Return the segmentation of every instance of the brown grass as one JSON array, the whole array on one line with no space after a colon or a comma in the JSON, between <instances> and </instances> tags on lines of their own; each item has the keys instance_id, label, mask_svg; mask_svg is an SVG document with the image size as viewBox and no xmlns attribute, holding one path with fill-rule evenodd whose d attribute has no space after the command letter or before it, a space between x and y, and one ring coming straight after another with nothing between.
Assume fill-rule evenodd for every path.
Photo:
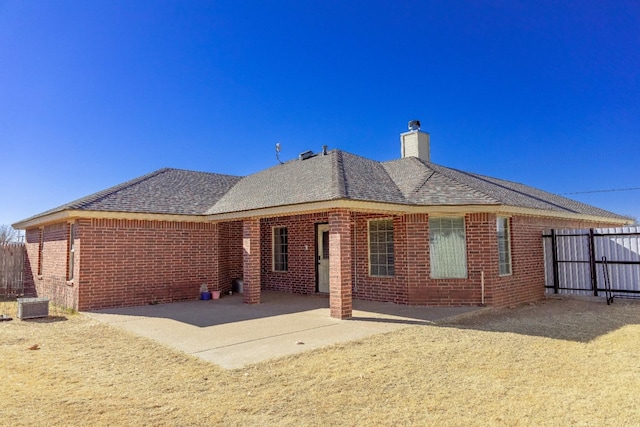
<instances>
[{"instance_id":1,"label":"brown grass","mask_svg":"<svg viewBox=\"0 0 640 427\"><path fill-rule=\"evenodd\" d=\"M413 425L464 426L479 425L535 426L550 425L638 425L640 418L640 304L619 302L612 305L576 300L551 300L540 304L509 310L497 310L436 326L417 326L355 342L330 347L230 371L79 315L67 315L45 320L0 322L0 376L2 380L1 425ZM38 351L28 348L38 343Z\"/></svg>"}]
</instances>

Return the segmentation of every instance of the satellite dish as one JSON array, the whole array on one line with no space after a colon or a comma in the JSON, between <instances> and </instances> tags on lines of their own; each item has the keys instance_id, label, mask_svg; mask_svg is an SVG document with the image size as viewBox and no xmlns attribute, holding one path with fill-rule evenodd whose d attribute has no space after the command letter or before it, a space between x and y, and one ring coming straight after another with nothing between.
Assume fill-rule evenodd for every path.
<instances>
[{"instance_id":1,"label":"satellite dish","mask_svg":"<svg viewBox=\"0 0 640 427\"><path fill-rule=\"evenodd\" d=\"M278 154L281 150L281 146L279 142L278 141L275 145L275 149Z\"/></svg>"}]
</instances>

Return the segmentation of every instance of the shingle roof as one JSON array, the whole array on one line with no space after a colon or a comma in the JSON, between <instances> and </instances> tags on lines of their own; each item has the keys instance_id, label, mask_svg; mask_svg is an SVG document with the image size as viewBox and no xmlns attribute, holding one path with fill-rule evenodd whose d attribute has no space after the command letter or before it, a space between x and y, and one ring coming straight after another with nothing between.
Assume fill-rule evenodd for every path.
<instances>
[{"instance_id":1,"label":"shingle roof","mask_svg":"<svg viewBox=\"0 0 640 427\"><path fill-rule=\"evenodd\" d=\"M616 219L628 218L601 209L518 183L461 171L410 157L386 162L380 162L337 150L333 150L324 155L319 155L303 160L296 159L244 177L171 169L163 169L42 213L25 221L65 210L83 210L195 215L218 214L341 199L421 206L490 205L537 209L561 213L572 213Z\"/></svg>"},{"instance_id":2,"label":"shingle roof","mask_svg":"<svg viewBox=\"0 0 640 427\"><path fill-rule=\"evenodd\" d=\"M332 150L326 156L320 155L304 160L294 160L245 177L212 207L207 213L212 214L241 211L311 202L343 199L411 205L437 206L442 205L500 205L597 216L620 219L626 218L604 210L521 184L461 171L410 157L386 162L379 162L338 150Z\"/></svg>"},{"instance_id":3,"label":"shingle roof","mask_svg":"<svg viewBox=\"0 0 640 427\"><path fill-rule=\"evenodd\" d=\"M211 214L242 211L271 207L341 199L361 200L397 203L406 203L403 196L381 163L338 150L332 150L326 155L320 155L304 160L293 160L245 177L212 207L207 213Z\"/></svg>"},{"instance_id":4,"label":"shingle roof","mask_svg":"<svg viewBox=\"0 0 640 427\"><path fill-rule=\"evenodd\" d=\"M211 214L242 211L277 206L288 205L343 198L344 194L340 190L341 185L335 179L343 174L339 172L340 166L337 161L336 156L333 152L331 156L318 156L305 160L293 160L247 176L243 178L220 199L216 204L211 206L207 213Z\"/></svg>"},{"instance_id":5,"label":"shingle roof","mask_svg":"<svg viewBox=\"0 0 640 427\"><path fill-rule=\"evenodd\" d=\"M383 163L384 167L402 192L406 203L422 205L456 205L485 204L500 204L500 201L471 186L444 173L447 168L435 169L438 165L423 162L414 156Z\"/></svg>"},{"instance_id":6,"label":"shingle roof","mask_svg":"<svg viewBox=\"0 0 640 427\"><path fill-rule=\"evenodd\" d=\"M433 164L429 164L434 170L469 186L497 201L502 205L546 210L551 211L572 213L621 219L630 219L621 215L567 198L516 182L508 181L449 168Z\"/></svg>"},{"instance_id":7,"label":"shingle roof","mask_svg":"<svg viewBox=\"0 0 640 427\"><path fill-rule=\"evenodd\" d=\"M68 203L42 213L30 219L66 210L80 210L149 213L197 215L203 214L235 184L239 181L241 177L176 169L164 168L121 184Z\"/></svg>"}]
</instances>

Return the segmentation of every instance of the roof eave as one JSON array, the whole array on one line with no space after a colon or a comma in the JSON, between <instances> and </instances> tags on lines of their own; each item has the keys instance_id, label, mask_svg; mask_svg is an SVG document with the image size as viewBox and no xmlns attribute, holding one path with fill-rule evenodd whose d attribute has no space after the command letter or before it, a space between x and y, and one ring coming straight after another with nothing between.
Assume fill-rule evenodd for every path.
<instances>
[{"instance_id":1,"label":"roof eave","mask_svg":"<svg viewBox=\"0 0 640 427\"><path fill-rule=\"evenodd\" d=\"M80 218L89 219L119 219L142 220L168 221L183 222L210 222L205 215L172 214L160 213L127 212L107 211L70 210L61 211L42 216L21 221L12 225L13 228L23 230L38 227L42 227L54 223L65 221L69 221Z\"/></svg>"},{"instance_id":2,"label":"roof eave","mask_svg":"<svg viewBox=\"0 0 640 427\"><path fill-rule=\"evenodd\" d=\"M491 213L511 216L516 215L558 218L562 219L625 225L633 223L633 219L624 217L612 217L518 207L494 204L472 205L411 205L347 199L338 199L334 200L271 207L242 211L203 215L101 211L73 210L65 210L38 217L28 219L12 224L13 228L22 230L39 227L64 221L71 221L78 218L93 219L118 219L193 222L217 222L238 220L259 217L285 216L326 211L333 209L346 209L363 212L392 213L424 213L436 215L471 213Z\"/></svg>"},{"instance_id":3,"label":"roof eave","mask_svg":"<svg viewBox=\"0 0 640 427\"><path fill-rule=\"evenodd\" d=\"M399 204L347 199L333 200L271 207L248 210L207 215L208 220L216 222L262 217L284 216L319 212L334 209L350 209L356 211L387 213L424 213L438 215L448 215L467 213L490 213L511 216L517 215L552 218L625 225L632 223L634 219L622 217L611 217L559 211L517 207L498 204L436 205Z\"/></svg>"},{"instance_id":4,"label":"roof eave","mask_svg":"<svg viewBox=\"0 0 640 427\"><path fill-rule=\"evenodd\" d=\"M621 217L615 217L595 215L572 212L566 212L550 210L527 208L504 205L495 213L507 215L517 215L541 217L548 217L572 220L606 223L613 224L628 225L634 222L633 218Z\"/></svg>"},{"instance_id":5,"label":"roof eave","mask_svg":"<svg viewBox=\"0 0 640 427\"><path fill-rule=\"evenodd\" d=\"M325 211L333 209L348 209L356 211L387 213L448 213L473 212L495 212L497 205L442 205L432 206L369 201L342 198L326 201L305 203L262 208L249 210L211 214L206 217L210 220L214 221L243 220L241 219L260 217L283 216L302 214Z\"/></svg>"},{"instance_id":6,"label":"roof eave","mask_svg":"<svg viewBox=\"0 0 640 427\"><path fill-rule=\"evenodd\" d=\"M72 217L71 213L76 211L68 210L62 210L58 211L44 215L33 217L28 218L12 224L12 228L19 230L25 230L31 228L43 226L49 224L58 222L68 220Z\"/></svg>"}]
</instances>

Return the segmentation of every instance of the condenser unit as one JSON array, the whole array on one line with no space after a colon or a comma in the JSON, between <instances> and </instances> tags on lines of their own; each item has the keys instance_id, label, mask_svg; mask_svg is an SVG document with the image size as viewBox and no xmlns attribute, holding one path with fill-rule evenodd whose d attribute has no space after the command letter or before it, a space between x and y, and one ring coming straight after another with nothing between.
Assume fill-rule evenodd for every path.
<instances>
[{"instance_id":1,"label":"condenser unit","mask_svg":"<svg viewBox=\"0 0 640 427\"><path fill-rule=\"evenodd\" d=\"M18 310L17 317L20 319L30 319L35 318L48 317L49 307L49 299L43 298L18 298Z\"/></svg>"}]
</instances>

